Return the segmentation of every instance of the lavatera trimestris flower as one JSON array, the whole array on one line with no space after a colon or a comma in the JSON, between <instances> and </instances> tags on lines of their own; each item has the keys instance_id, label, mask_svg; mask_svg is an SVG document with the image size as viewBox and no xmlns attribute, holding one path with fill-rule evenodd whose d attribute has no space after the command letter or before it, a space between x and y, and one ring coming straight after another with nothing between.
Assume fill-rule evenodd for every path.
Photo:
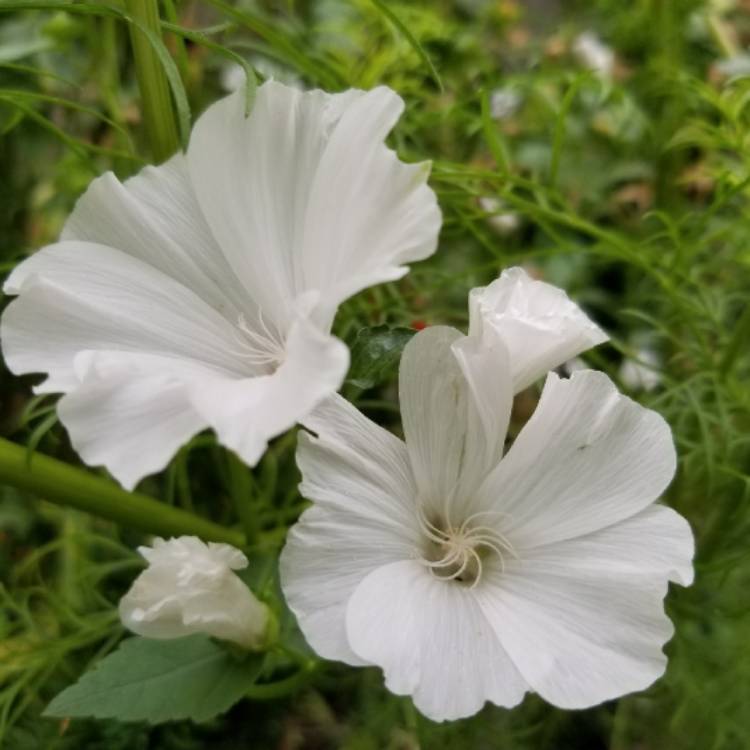
<instances>
[{"instance_id":1,"label":"lavatera trimestris flower","mask_svg":"<svg viewBox=\"0 0 750 750\"><path fill-rule=\"evenodd\" d=\"M402 100L388 88L333 94L300 91L271 81L259 87L250 117L244 117L245 96L239 91L209 107L195 125L187 151L122 183L110 172L94 180L66 222L60 241L37 252L11 272L3 291L19 297L3 313L1 335L5 360L13 373L48 373L37 393L63 393L58 413L82 459L92 465L104 465L128 489L145 475L162 469L182 444L208 426L250 466L260 460L269 439L289 429L342 384L348 365L348 350L329 331L339 303L367 286L401 277L408 270L403 264L425 258L435 250L441 220L434 193L426 184L429 164L404 165L383 141L404 108Z\"/></svg>"},{"instance_id":2,"label":"lavatera trimestris flower","mask_svg":"<svg viewBox=\"0 0 750 750\"><path fill-rule=\"evenodd\" d=\"M157 639L173 639L196 633L204 633L219 639L233 642L247 649L261 649L273 634L274 622L266 605L260 602L234 571L247 567L249 561L241 551L227 544L205 543L192 535L165 540L158 537L151 545L138 547L149 566L140 574L118 606L122 623L131 631L145 637Z\"/></svg>"},{"instance_id":3,"label":"lavatera trimestris flower","mask_svg":"<svg viewBox=\"0 0 750 750\"><path fill-rule=\"evenodd\" d=\"M674 476L675 452L669 427L661 417L620 394L606 375L586 369L566 380L549 373L538 406L505 455L504 446L514 390L572 355L598 329L578 310L553 338L580 342L559 350L560 361L552 362L535 336L556 327L544 315L557 305L572 314L574 305L561 293L514 270L495 283L492 305L473 310L473 336L443 326L420 331L404 349L400 370L400 397L405 443L369 420L341 397L330 398L317 409L305 425L316 435L301 433L297 459L303 475L301 494L314 501L290 533L281 561L282 587L308 641L321 656L353 664L382 667L389 690L412 697L418 709L434 720L456 719L476 713L486 701L512 708L530 690L561 708L583 708L649 686L666 668L662 647L674 630L662 607L669 580L691 583L692 534L686 521L670 508L654 503ZM521 331L527 331L528 350L522 347Z\"/></svg>"}]
</instances>

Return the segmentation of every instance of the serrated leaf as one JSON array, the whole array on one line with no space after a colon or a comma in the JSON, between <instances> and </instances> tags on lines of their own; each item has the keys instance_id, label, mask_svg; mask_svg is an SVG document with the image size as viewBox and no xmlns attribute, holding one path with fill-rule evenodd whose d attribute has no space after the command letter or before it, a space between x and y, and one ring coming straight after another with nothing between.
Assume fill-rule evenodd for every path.
<instances>
[{"instance_id":1,"label":"serrated leaf","mask_svg":"<svg viewBox=\"0 0 750 750\"><path fill-rule=\"evenodd\" d=\"M390 328L384 325L360 329L351 348L351 365L347 382L363 389L372 387L386 380L397 368L403 348L417 331L409 328L399 327Z\"/></svg>"},{"instance_id":2,"label":"serrated leaf","mask_svg":"<svg viewBox=\"0 0 750 750\"><path fill-rule=\"evenodd\" d=\"M45 716L66 718L73 717L109 718L124 721L144 721L153 724L182 719L204 722L224 712L241 699L257 678L263 662L263 654L251 655L241 661L204 635L198 634L175 640L157 640L135 637L123 641L118 650L107 656L74 684L55 697L44 712Z\"/></svg>"}]
</instances>

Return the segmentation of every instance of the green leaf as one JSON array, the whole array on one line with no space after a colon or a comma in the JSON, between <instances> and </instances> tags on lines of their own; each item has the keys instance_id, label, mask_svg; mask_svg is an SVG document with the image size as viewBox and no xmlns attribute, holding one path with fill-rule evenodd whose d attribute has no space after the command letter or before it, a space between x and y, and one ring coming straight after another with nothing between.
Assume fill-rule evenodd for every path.
<instances>
[{"instance_id":1,"label":"green leaf","mask_svg":"<svg viewBox=\"0 0 750 750\"><path fill-rule=\"evenodd\" d=\"M245 117L249 116L252 109L257 91L257 78L254 68L240 55L224 46L214 42L203 32L185 28L169 22L161 21L161 27L165 30L183 37L197 44L201 44L241 66L244 70L246 78L245 89L246 102L245 107Z\"/></svg>"},{"instance_id":2,"label":"green leaf","mask_svg":"<svg viewBox=\"0 0 750 750\"><path fill-rule=\"evenodd\" d=\"M397 368L404 347L416 332L410 328L400 327L390 328L386 325L360 329L351 348L351 365L347 382L363 389L372 387L386 380Z\"/></svg>"},{"instance_id":3,"label":"green leaf","mask_svg":"<svg viewBox=\"0 0 750 750\"><path fill-rule=\"evenodd\" d=\"M87 717L116 719L122 721L144 721L153 724L182 719L204 722L224 712L241 699L254 683L262 666L264 654L254 654L240 660L205 636L199 634L173 640L157 640L135 637L123 641L119 649L100 661L94 669L83 675L79 681L55 697L43 714L50 717Z\"/></svg>"},{"instance_id":4,"label":"green leaf","mask_svg":"<svg viewBox=\"0 0 750 750\"><path fill-rule=\"evenodd\" d=\"M20 10L63 10L71 13L119 18L140 31L158 60L172 94L177 115L177 123L183 148L187 146L189 137L191 116L188 98L177 67L161 37L140 20L121 8L101 3L72 2L68 0L3 0L0 4L0 12Z\"/></svg>"}]
</instances>

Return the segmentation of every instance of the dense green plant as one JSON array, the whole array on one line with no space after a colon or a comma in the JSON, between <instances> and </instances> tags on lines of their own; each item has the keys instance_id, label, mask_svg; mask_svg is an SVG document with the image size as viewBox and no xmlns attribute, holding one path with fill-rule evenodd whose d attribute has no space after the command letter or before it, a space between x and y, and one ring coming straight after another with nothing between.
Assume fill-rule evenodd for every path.
<instances>
[{"instance_id":1,"label":"dense green plant","mask_svg":"<svg viewBox=\"0 0 750 750\"><path fill-rule=\"evenodd\" d=\"M76 502L6 472L0 502L0 652L0 743L10 748L190 748L194 747L495 748L744 748L750 744L750 596L750 301L750 77L719 65L736 57L750 29L732 3L659 2L530 3L442 0L428 3L355 0L162 2L161 32L149 30L135 3L0 2L0 263L4 271L56 235L76 198L93 177L110 168L123 178L177 146L193 116L219 96L230 65L328 90L389 84L405 98L408 108L391 141L406 161L433 159L432 179L445 218L440 250L402 281L377 287L351 300L339 311L335 330L358 355L344 394L375 420L398 431L394 366L372 354L361 328L466 323L466 293L518 262L571 292L612 335L612 343L585 356L620 383L621 362L655 351L660 385L631 395L664 415L674 431L681 466L666 500L690 520L698 541L696 584L667 599L676 630L667 675L650 690L586 712L564 713L531 696L513 712L489 707L474 719L438 727L419 716L408 701L388 695L376 670L356 671L317 662L302 641L277 591L275 561L288 527L305 506L296 489L293 434L277 440L252 473L204 434L181 451L164 474L143 481L139 492L245 535L254 590L278 610L284 648L266 662L259 687L299 676L266 696L274 703L244 703L208 724L177 723L158 728L116 722L38 719L49 700L117 644L122 634L115 606L140 566L133 549L145 532L47 502ZM77 465L49 397L30 397L30 381L2 372L1 428L12 442ZM584 71L571 52L575 36L593 27L617 50L617 66L609 78ZM518 94L517 108L500 119L492 115L492 94L499 88ZM148 80L174 128L142 108ZM517 422L525 419L538 394L532 390L517 398ZM374 342L386 348L409 337L403 330Z\"/></svg>"}]
</instances>

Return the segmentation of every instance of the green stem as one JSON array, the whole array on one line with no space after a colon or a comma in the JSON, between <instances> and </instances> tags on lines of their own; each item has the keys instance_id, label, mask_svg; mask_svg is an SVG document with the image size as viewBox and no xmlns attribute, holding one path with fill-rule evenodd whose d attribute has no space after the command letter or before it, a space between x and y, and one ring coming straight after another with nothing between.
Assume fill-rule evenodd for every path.
<instances>
[{"instance_id":1,"label":"green stem","mask_svg":"<svg viewBox=\"0 0 750 750\"><path fill-rule=\"evenodd\" d=\"M99 19L100 53L97 66L99 80L98 84L110 119L122 127L125 122L124 116L118 95L119 81L119 66L116 22L114 18L107 17Z\"/></svg>"},{"instance_id":2,"label":"green stem","mask_svg":"<svg viewBox=\"0 0 750 750\"><path fill-rule=\"evenodd\" d=\"M498 126L494 121L491 115L491 107L488 93L486 90L481 93L480 105L481 103L481 114L483 130L488 147L491 152L499 170L504 175L510 174L510 162L507 149Z\"/></svg>"},{"instance_id":3,"label":"green stem","mask_svg":"<svg viewBox=\"0 0 750 750\"><path fill-rule=\"evenodd\" d=\"M32 493L50 502L84 511L129 527L153 534L166 536L195 535L208 540L225 542L241 548L245 543L244 534L224 527L190 513L170 506L144 495L128 492L106 480L57 460L38 453L31 453L24 447L0 438L0 482Z\"/></svg>"},{"instance_id":4,"label":"green stem","mask_svg":"<svg viewBox=\"0 0 750 750\"><path fill-rule=\"evenodd\" d=\"M732 58L740 54L741 50L738 46L731 29L719 15L718 13L707 13L707 23L711 36L725 58Z\"/></svg>"},{"instance_id":5,"label":"green stem","mask_svg":"<svg viewBox=\"0 0 750 750\"><path fill-rule=\"evenodd\" d=\"M60 592L64 601L76 611L84 611L84 601L89 592L85 588L80 586L80 573L84 556L83 551L84 545L78 534L79 525L84 524L89 520L74 510L64 510L60 522L59 537L61 544L57 558L58 562L57 568Z\"/></svg>"},{"instance_id":6,"label":"green stem","mask_svg":"<svg viewBox=\"0 0 750 750\"><path fill-rule=\"evenodd\" d=\"M168 81L158 55L142 30L135 25L130 24L129 30L142 102L142 112L144 123L154 160L159 163L164 161L177 151L180 144L176 122L170 96ZM155 35L161 38L161 29L157 0L125 0L126 9L130 16Z\"/></svg>"},{"instance_id":7,"label":"green stem","mask_svg":"<svg viewBox=\"0 0 750 750\"><path fill-rule=\"evenodd\" d=\"M575 79L569 87L563 97L560 109L557 116L553 139L552 153L549 174L549 186L555 190L557 181L562 153L567 127L567 118L579 89L583 81L588 79L588 75L582 75Z\"/></svg>"},{"instance_id":8,"label":"green stem","mask_svg":"<svg viewBox=\"0 0 750 750\"><path fill-rule=\"evenodd\" d=\"M248 545L254 543L257 539L259 531L258 505L254 502L255 496L255 490L249 470L233 452L227 451L229 482L229 491L239 519L246 536Z\"/></svg>"},{"instance_id":9,"label":"green stem","mask_svg":"<svg viewBox=\"0 0 750 750\"><path fill-rule=\"evenodd\" d=\"M270 700L288 696L296 691L308 683L317 666L316 662L311 662L289 677L282 680L270 683L255 685L246 691L245 696L253 700Z\"/></svg>"},{"instance_id":10,"label":"green stem","mask_svg":"<svg viewBox=\"0 0 750 750\"><path fill-rule=\"evenodd\" d=\"M185 44L183 37L178 34L173 34L175 56L177 63L178 69L183 80L187 83L189 79L189 60ZM165 17L170 24L177 26L179 19L174 0L164 0L163 4ZM162 21L162 28L165 26Z\"/></svg>"}]
</instances>

